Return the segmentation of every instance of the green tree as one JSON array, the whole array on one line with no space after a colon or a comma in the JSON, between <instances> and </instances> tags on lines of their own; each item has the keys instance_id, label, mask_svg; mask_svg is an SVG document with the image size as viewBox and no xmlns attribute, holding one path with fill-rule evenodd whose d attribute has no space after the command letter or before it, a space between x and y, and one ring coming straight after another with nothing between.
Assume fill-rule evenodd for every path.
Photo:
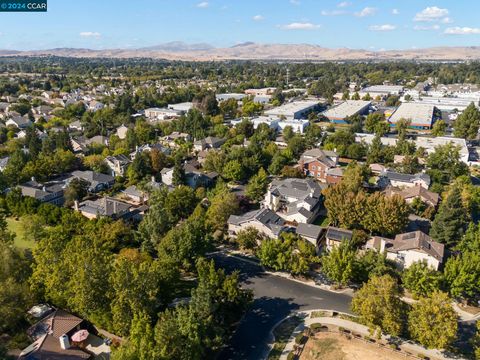
<instances>
[{"instance_id":1,"label":"green tree","mask_svg":"<svg viewBox=\"0 0 480 360\"><path fill-rule=\"evenodd\" d=\"M72 206L75 200L81 200L88 194L88 190L89 184L86 180L78 178L73 178L68 184L64 192L65 206Z\"/></svg>"},{"instance_id":2,"label":"green tree","mask_svg":"<svg viewBox=\"0 0 480 360\"><path fill-rule=\"evenodd\" d=\"M373 277L356 292L352 301L352 310L359 315L362 322L368 325L372 332L378 329L391 335L396 336L402 334L403 322L405 314L404 306L400 298L400 290L394 278L389 275L385 275L378 277Z\"/></svg>"},{"instance_id":3,"label":"green tree","mask_svg":"<svg viewBox=\"0 0 480 360\"><path fill-rule=\"evenodd\" d=\"M266 172L263 168L260 168L257 174L250 178L246 188L246 193L252 200L256 201L260 201L263 197L267 189L268 183L268 176Z\"/></svg>"},{"instance_id":4,"label":"green tree","mask_svg":"<svg viewBox=\"0 0 480 360\"><path fill-rule=\"evenodd\" d=\"M135 314L147 314L150 318L154 318L159 310L168 304L175 284L178 278L178 272L177 268L173 262L163 257L153 260L150 256L135 249L123 249L115 260L110 278L112 284L113 298L111 305L113 328L118 335L128 335L130 332L130 327L134 319Z\"/></svg>"},{"instance_id":5,"label":"green tree","mask_svg":"<svg viewBox=\"0 0 480 360\"><path fill-rule=\"evenodd\" d=\"M239 231L236 236L235 241L241 249L246 250L254 250L263 239L264 241L264 237L255 227L249 227L244 230Z\"/></svg>"},{"instance_id":6,"label":"green tree","mask_svg":"<svg viewBox=\"0 0 480 360\"><path fill-rule=\"evenodd\" d=\"M380 122L385 121L385 118L383 114L377 113L371 113L366 117L365 124L365 129L370 133L375 133L375 130L377 126Z\"/></svg>"},{"instance_id":7,"label":"green tree","mask_svg":"<svg viewBox=\"0 0 480 360\"><path fill-rule=\"evenodd\" d=\"M237 213L239 209L239 202L235 194L229 192L228 189L221 191L211 200L211 203L206 213L206 223L209 228L215 230L223 230L225 227L229 216Z\"/></svg>"},{"instance_id":8,"label":"green tree","mask_svg":"<svg viewBox=\"0 0 480 360\"><path fill-rule=\"evenodd\" d=\"M185 183L185 171L183 165L179 162L177 161L174 165L172 177L172 182L174 186L184 185Z\"/></svg>"},{"instance_id":9,"label":"green tree","mask_svg":"<svg viewBox=\"0 0 480 360\"><path fill-rule=\"evenodd\" d=\"M475 103L471 103L463 112L463 113L459 115L454 124L454 131L453 133L455 137L459 137L467 139L474 139L477 137L480 126L480 112L474 104Z\"/></svg>"},{"instance_id":10,"label":"green tree","mask_svg":"<svg viewBox=\"0 0 480 360\"><path fill-rule=\"evenodd\" d=\"M408 317L408 328L412 338L428 348L444 349L453 342L456 338L458 326L457 319L457 314L452 306L451 301L446 293L435 291L430 297L422 298L417 302L413 304Z\"/></svg>"},{"instance_id":11,"label":"green tree","mask_svg":"<svg viewBox=\"0 0 480 360\"><path fill-rule=\"evenodd\" d=\"M435 147L435 151L428 156L427 161L428 172L434 182L442 184L446 184L460 176L468 174L468 167L465 163L461 161L459 147L451 143Z\"/></svg>"},{"instance_id":12,"label":"green tree","mask_svg":"<svg viewBox=\"0 0 480 360\"><path fill-rule=\"evenodd\" d=\"M451 296L455 298L471 301L478 298L480 294L480 253L476 251L466 251L461 254L456 255L448 259L445 265L444 274L445 281Z\"/></svg>"},{"instance_id":13,"label":"green tree","mask_svg":"<svg viewBox=\"0 0 480 360\"><path fill-rule=\"evenodd\" d=\"M227 179L230 180L237 181L241 180L244 176L244 170L242 164L237 160L231 160L225 164L222 175Z\"/></svg>"},{"instance_id":14,"label":"green tree","mask_svg":"<svg viewBox=\"0 0 480 360\"><path fill-rule=\"evenodd\" d=\"M436 137L440 136L444 136L446 132L447 126L446 122L444 120L440 119L436 121L435 122L431 130L431 134Z\"/></svg>"},{"instance_id":15,"label":"green tree","mask_svg":"<svg viewBox=\"0 0 480 360\"><path fill-rule=\"evenodd\" d=\"M410 291L415 298L430 296L434 291L439 290L443 279L441 273L431 268L426 261L418 261L410 265L409 268L404 271L402 277L403 286Z\"/></svg>"},{"instance_id":16,"label":"green tree","mask_svg":"<svg viewBox=\"0 0 480 360\"><path fill-rule=\"evenodd\" d=\"M354 278L355 272L355 265L357 253L352 242L345 240L339 245L334 247L325 255L321 258L322 270L331 280L340 285L347 285Z\"/></svg>"},{"instance_id":17,"label":"green tree","mask_svg":"<svg viewBox=\"0 0 480 360\"><path fill-rule=\"evenodd\" d=\"M434 240L447 245L448 246L452 246L460 241L467 227L467 214L462 202L460 190L456 185L450 193L446 200L443 201L436 216L432 223L432 226L430 231L430 235Z\"/></svg>"}]
</instances>

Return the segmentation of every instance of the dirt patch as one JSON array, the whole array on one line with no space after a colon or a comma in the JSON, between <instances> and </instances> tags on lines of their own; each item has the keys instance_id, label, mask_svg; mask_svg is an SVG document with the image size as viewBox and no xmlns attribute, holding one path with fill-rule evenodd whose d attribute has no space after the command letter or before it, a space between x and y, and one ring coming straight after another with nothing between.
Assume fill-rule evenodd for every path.
<instances>
[{"instance_id":1,"label":"dirt patch","mask_svg":"<svg viewBox=\"0 0 480 360\"><path fill-rule=\"evenodd\" d=\"M374 344L369 344L359 339L349 339L337 333L318 333L314 337L309 339L299 360L369 360L373 359L378 360L405 360L405 356L393 352L388 349L381 348Z\"/></svg>"}]
</instances>

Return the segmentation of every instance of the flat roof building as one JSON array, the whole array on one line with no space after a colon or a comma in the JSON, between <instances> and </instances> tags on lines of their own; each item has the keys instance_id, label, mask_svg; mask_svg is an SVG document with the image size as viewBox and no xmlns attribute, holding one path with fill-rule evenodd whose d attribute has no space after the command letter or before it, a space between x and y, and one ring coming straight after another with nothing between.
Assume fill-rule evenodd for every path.
<instances>
[{"instance_id":1,"label":"flat roof building","mask_svg":"<svg viewBox=\"0 0 480 360\"><path fill-rule=\"evenodd\" d=\"M186 113L191 109L193 108L193 103L191 102L185 102L181 103L173 104L168 104L168 109L179 111Z\"/></svg>"},{"instance_id":2,"label":"flat roof building","mask_svg":"<svg viewBox=\"0 0 480 360\"><path fill-rule=\"evenodd\" d=\"M373 97L379 95L383 96L388 95L398 95L404 92L404 87L399 85L372 85L361 90L361 93L365 93L364 94L368 93Z\"/></svg>"},{"instance_id":3,"label":"flat roof building","mask_svg":"<svg viewBox=\"0 0 480 360\"><path fill-rule=\"evenodd\" d=\"M417 149L421 147L429 154L433 153L436 147L448 144L453 144L459 147L460 151L460 160L465 163L469 165L469 152L466 141L462 138L448 137L447 136L441 137L434 137L418 136L415 140L411 140L415 145ZM363 142L366 144L370 145L375 137L375 134L357 133L355 135L355 141L358 143ZM387 146L395 146L398 140L397 138L391 137L382 137L380 138L382 145Z\"/></svg>"},{"instance_id":4,"label":"flat roof building","mask_svg":"<svg viewBox=\"0 0 480 360\"><path fill-rule=\"evenodd\" d=\"M346 123L346 118L357 115L357 114L361 115L365 114L368 110L370 106L371 102L363 100L346 100L338 105L327 110L323 112L323 115L328 118L331 122L336 123Z\"/></svg>"},{"instance_id":5,"label":"flat roof building","mask_svg":"<svg viewBox=\"0 0 480 360\"><path fill-rule=\"evenodd\" d=\"M432 126L435 106L428 104L423 104L406 102L401 104L388 120L391 126L395 126L397 122L403 119L410 120L410 128L417 129L430 129Z\"/></svg>"},{"instance_id":6,"label":"flat roof building","mask_svg":"<svg viewBox=\"0 0 480 360\"><path fill-rule=\"evenodd\" d=\"M318 109L319 105L318 101L293 101L295 102L285 103L284 105L265 111L264 115L271 116L284 117L288 119L300 119L305 118L309 113Z\"/></svg>"},{"instance_id":7,"label":"flat roof building","mask_svg":"<svg viewBox=\"0 0 480 360\"><path fill-rule=\"evenodd\" d=\"M221 94L217 94L216 97L217 101L221 102L222 101L228 100L233 98L234 99L238 101L240 101L247 95L240 93L223 93Z\"/></svg>"}]
</instances>

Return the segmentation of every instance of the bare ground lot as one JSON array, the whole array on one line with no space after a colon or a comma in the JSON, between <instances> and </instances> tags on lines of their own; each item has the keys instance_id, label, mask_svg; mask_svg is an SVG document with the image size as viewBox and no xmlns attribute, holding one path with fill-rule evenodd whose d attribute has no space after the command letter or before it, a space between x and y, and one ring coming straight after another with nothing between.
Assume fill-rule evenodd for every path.
<instances>
[{"instance_id":1,"label":"bare ground lot","mask_svg":"<svg viewBox=\"0 0 480 360\"><path fill-rule=\"evenodd\" d=\"M393 352L387 349L381 348L374 344L369 344L361 340L353 338L350 340L338 333L328 333L318 333L312 338L308 340L299 360L373 360L395 360L406 359L405 355L401 355Z\"/></svg>"}]
</instances>

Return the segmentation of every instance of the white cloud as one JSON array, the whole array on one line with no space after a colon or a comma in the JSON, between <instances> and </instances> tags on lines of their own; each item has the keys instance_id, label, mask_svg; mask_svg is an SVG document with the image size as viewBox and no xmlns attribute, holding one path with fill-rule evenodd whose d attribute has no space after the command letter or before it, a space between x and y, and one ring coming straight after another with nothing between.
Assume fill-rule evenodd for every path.
<instances>
[{"instance_id":1,"label":"white cloud","mask_svg":"<svg viewBox=\"0 0 480 360\"><path fill-rule=\"evenodd\" d=\"M396 29L396 26L394 25L388 24L385 24L381 25L373 25L369 26L369 30L372 31L392 31Z\"/></svg>"},{"instance_id":2,"label":"white cloud","mask_svg":"<svg viewBox=\"0 0 480 360\"><path fill-rule=\"evenodd\" d=\"M80 34L78 34L82 37L91 38L97 38L101 37L101 34L98 32L93 32L87 31L89 32L80 32Z\"/></svg>"},{"instance_id":3,"label":"white cloud","mask_svg":"<svg viewBox=\"0 0 480 360\"><path fill-rule=\"evenodd\" d=\"M261 15L256 15L251 18L255 21L260 21L264 20L264 17Z\"/></svg>"},{"instance_id":4,"label":"white cloud","mask_svg":"<svg viewBox=\"0 0 480 360\"><path fill-rule=\"evenodd\" d=\"M309 22L296 22L285 25L282 25L279 27L285 30L312 30L317 29L321 26L320 25L311 23Z\"/></svg>"},{"instance_id":5,"label":"white cloud","mask_svg":"<svg viewBox=\"0 0 480 360\"><path fill-rule=\"evenodd\" d=\"M201 2L196 5L196 7L201 8L207 8L209 6L209 2L205 1Z\"/></svg>"},{"instance_id":6,"label":"white cloud","mask_svg":"<svg viewBox=\"0 0 480 360\"><path fill-rule=\"evenodd\" d=\"M342 10L334 10L330 11L326 10L322 10L321 13L322 16L336 16L345 14L346 12Z\"/></svg>"},{"instance_id":7,"label":"white cloud","mask_svg":"<svg viewBox=\"0 0 480 360\"><path fill-rule=\"evenodd\" d=\"M480 34L480 28L462 27L452 27L445 29L444 33L450 35L465 35Z\"/></svg>"},{"instance_id":8,"label":"white cloud","mask_svg":"<svg viewBox=\"0 0 480 360\"><path fill-rule=\"evenodd\" d=\"M371 16L375 14L376 12L376 8L370 7L366 7L360 11L355 13L354 15L358 17L362 17Z\"/></svg>"},{"instance_id":9,"label":"white cloud","mask_svg":"<svg viewBox=\"0 0 480 360\"><path fill-rule=\"evenodd\" d=\"M290 0L290 3L294 5L300 5L300 1L298 0Z\"/></svg>"},{"instance_id":10,"label":"white cloud","mask_svg":"<svg viewBox=\"0 0 480 360\"><path fill-rule=\"evenodd\" d=\"M433 7L428 7L424 9L420 12L415 15L414 20L415 21L427 22L430 21L439 21L443 19L441 18L447 18L448 14L449 14L449 10L445 8L440 8L436 6L431 6Z\"/></svg>"},{"instance_id":11,"label":"white cloud","mask_svg":"<svg viewBox=\"0 0 480 360\"><path fill-rule=\"evenodd\" d=\"M427 26L417 25L412 28L417 31L424 31L435 30L439 30L440 28L440 26L436 24L431 26Z\"/></svg>"},{"instance_id":12,"label":"white cloud","mask_svg":"<svg viewBox=\"0 0 480 360\"><path fill-rule=\"evenodd\" d=\"M347 1L343 1L339 3L338 2L337 7L342 8L344 8L352 5L352 3Z\"/></svg>"},{"instance_id":13,"label":"white cloud","mask_svg":"<svg viewBox=\"0 0 480 360\"><path fill-rule=\"evenodd\" d=\"M453 22L453 20L451 18L447 17L444 18L440 21L445 24L448 24Z\"/></svg>"},{"instance_id":14,"label":"white cloud","mask_svg":"<svg viewBox=\"0 0 480 360\"><path fill-rule=\"evenodd\" d=\"M392 9L391 13L394 15L399 15L400 13L401 12L397 9L396 8Z\"/></svg>"}]
</instances>

